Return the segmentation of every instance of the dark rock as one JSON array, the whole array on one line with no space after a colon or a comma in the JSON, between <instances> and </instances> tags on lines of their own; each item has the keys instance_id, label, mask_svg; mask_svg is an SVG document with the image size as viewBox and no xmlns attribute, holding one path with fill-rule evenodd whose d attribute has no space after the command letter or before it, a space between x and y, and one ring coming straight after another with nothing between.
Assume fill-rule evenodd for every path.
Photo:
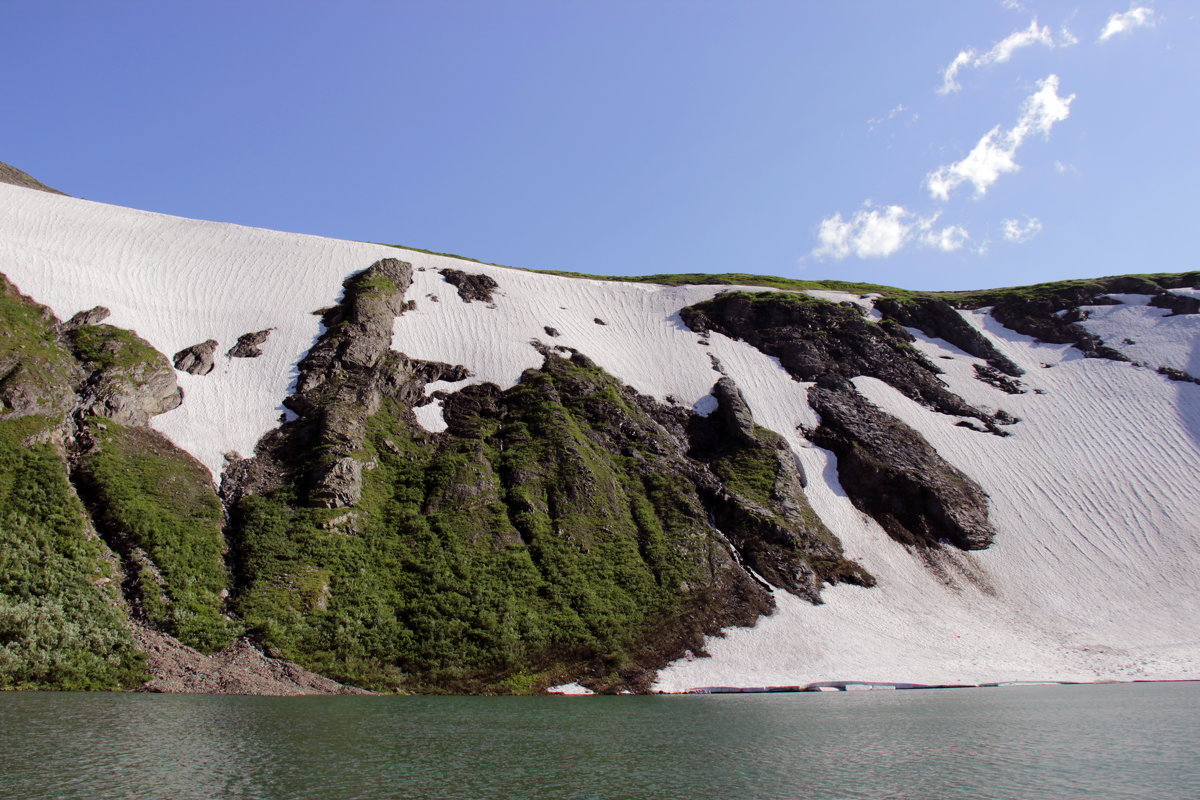
<instances>
[{"instance_id":1,"label":"dark rock","mask_svg":"<svg viewBox=\"0 0 1200 800\"><path fill-rule=\"evenodd\" d=\"M711 514L713 522L733 547L741 563L772 585L819 604L822 583L850 582L870 586L875 581L866 571L844 557L837 537L823 524L809 506L803 492L806 476L791 450L778 434L756 427L738 387L726 376L712 388L719 408L707 418L692 417L687 426L688 454L708 467L708 473L691 476Z\"/></svg>"},{"instance_id":2,"label":"dark rock","mask_svg":"<svg viewBox=\"0 0 1200 800\"><path fill-rule=\"evenodd\" d=\"M598 318L594 318L594 323L603 326L608 324L603 320L602 319L597 317Z\"/></svg>"},{"instance_id":3,"label":"dark rock","mask_svg":"<svg viewBox=\"0 0 1200 800\"><path fill-rule=\"evenodd\" d=\"M227 353L227 357L246 358L255 358L262 355L262 351L259 346L265 342L274 328L255 332L247 333L240 336L237 342Z\"/></svg>"},{"instance_id":4,"label":"dark rock","mask_svg":"<svg viewBox=\"0 0 1200 800\"><path fill-rule=\"evenodd\" d=\"M973 416L989 426L990 414L975 408L949 390L938 378L939 370L917 350L885 326L865 320L859 310L804 295L781 292L753 294L738 292L719 295L712 300L682 309L681 318L694 331L702 333L713 329L733 339L741 339L768 355L778 358L782 367L798 380L837 384L864 374L892 385L907 396L935 410L955 416Z\"/></svg>"},{"instance_id":5,"label":"dark rock","mask_svg":"<svg viewBox=\"0 0 1200 800\"><path fill-rule=\"evenodd\" d=\"M1200 298L1176 294L1172 292L1163 292L1154 296L1150 301L1149 305L1171 311L1170 316L1195 314L1200 313Z\"/></svg>"},{"instance_id":6,"label":"dark rock","mask_svg":"<svg viewBox=\"0 0 1200 800\"><path fill-rule=\"evenodd\" d=\"M207 375L214 369L214 357L218 342L210 339L204 342L190 346L174 354L173 361L175 369L195 375Z\"/></svg>"},{"instance_id":7,"label":"dark rock","mask_svg":"<svg viewBox=\"0 0 1200 800\"><path fill-rule=\"evenodd\" d=\"M312 491L312 497L324 506L337 508L356 505L360 502L362 494L362 477L363 467L362 462L351 457L344 457L319 469Z\"/></svg>"},{"instance_id":8,"label":"dark rock","mask_svg":"<svg viewBox=\"0 0 1200 800\"><path fill-rule=\"evenodd\" d=\"M1022 394L1026 391L1021 388L1020 382L1008 377L989 364L985 365L975 364L974 369L976 379L1010 394Z\"/></svg>"},{"instance_id":9,"label":"dark rock","mask_svg":"<svg viewBox=\"0 0 1200 800\"><path fill-rule=\"evenodd\" d=\"M440 275L450 284L456 287L460 298L465 302L479 301L493 303L493 293L498 287L497 282L488 275L476 273L468 273L463 271L447 268L439 271Z\"/></svg>"},{"instance_id":10,"label":"dark rock","mask_svg":"<svg viewBox=\"0 0 1200 800\"><path fill-rule=\"evenodd\" d=\"M852 389L815 386L809 389L809 401L822 420L812 437L813 442L836 453L839 480L855 506L875 518L893 538L909 546L936 547L944 540L962 549L980 549L988 546L996 534L988 518L987 496L976 483L943 459L917 432L880 410Z\"/></svg>"},{"instance_id":11,"label":"dark rock","mask_svg":"<svg viewBox=\"0 0 1200 800\"><path fill-rule=\"evenodd\" d=\"M559 332L556 328L549 326L544 326L544 330L547 335L551 337L557 337L561 334Z\"/></svg>"},{"instance_id":12,"label":"dark rock","mask_svg":"<svg viewBox=\"0 0 1200 800\"><path fill-rule=\"evenodd\" d=\"M1024 373L1017 365L997 350L990 340L967 322L950 304L938 298L921 297L901 302L892 298L879 298L874 305L887 319L905 326L919 329L928 336L944 340L973 356L986 360L993 368L1013 377L1018 377Z\"/></svg>"},{"instance_id":13,"label":"dark rock","mask_svg":"<svg viewBox=\"0 0 1200 800\"><path fill-rule=\"evenodd\" d=\"M87 325L97 325L110 316L111 312L108 308L101 306L97 306L89 310L78 312L69 320L61 326L64 331L73 329Z\"/></svg>"},{"instance_id":14,"label":"dark rock","mask_svg":"<svg viewBox=\"0 0 1200 800\"><path fill-rule=\"evenodd\" d=\"M724 430L726 434L746 444L758 444L755 432L755 424L750 410L736 384L729 377L723 377L718 380L712 392L718 403L717 413L724 424Z\"/></svg>"},{"instance_id":15,"label":"dark rock","mask_svg":"<svg viewBox=\"0 0 1200 800\"><path fill-rule=\"evenodd\" d=\"M82 325L68 329L67 339L76 357L90 373L80 390L78 408L83 413L108 418L125 425L145 426L150 417L177 408L184 399L171 363L165 356L132 332L102 324L98 325Z\"/></svg>"},{"instance_id":16,"label":"dark rock","mask_svg":"<svg viewBox=\"0 0 1200 800\"><path fill-rule=\"evenodd\" d=\"M1195 383L1200 385L1200 379L1193 376L1182 370L1166 366L1160 366L1157 370L1158 374L1163 375L1174 381Z\"/></svg>"}]
</instances>

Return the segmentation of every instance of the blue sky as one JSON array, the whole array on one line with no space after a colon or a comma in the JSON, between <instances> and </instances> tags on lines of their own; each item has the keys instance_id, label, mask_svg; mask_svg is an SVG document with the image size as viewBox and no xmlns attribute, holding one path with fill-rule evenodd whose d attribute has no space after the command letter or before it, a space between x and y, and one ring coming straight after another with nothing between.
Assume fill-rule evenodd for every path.
<instances>
[{"instance_id":1,"label":"blue sky","mask_svg":"<svg viewBox=\"0 0 1200 800\"><path fill-rule=\"evenodd\" d=\"M0 53L0 158L73 195L172 214L352 239L399 243L518 266L609 274L731 271L877 282L920 289L978 288L1119 273L1197 269L1195 187L1200 185L1200 25L1194 5L1180 0L909 2L585 2L61 2L0 2L6 42Z\"/></svg>"}]
</instances>

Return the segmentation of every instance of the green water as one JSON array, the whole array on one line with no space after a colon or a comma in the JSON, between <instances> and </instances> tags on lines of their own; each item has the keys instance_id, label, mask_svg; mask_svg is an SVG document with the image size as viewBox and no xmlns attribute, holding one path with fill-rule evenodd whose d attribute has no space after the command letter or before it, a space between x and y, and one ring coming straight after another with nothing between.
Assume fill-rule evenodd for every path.
<instances>
[{"instance_id":1,"label":"green water","mask_svg":"<svg viewBox=\"0 0 1200 800\"><path fill-rule=\"evenodd\" d=\"M0 798L17 798L670 798L1200 798L1200 683L1121 685L740 696L479 698L268 698L99 694L0 694Z\"/></svg>"}]
</instances>

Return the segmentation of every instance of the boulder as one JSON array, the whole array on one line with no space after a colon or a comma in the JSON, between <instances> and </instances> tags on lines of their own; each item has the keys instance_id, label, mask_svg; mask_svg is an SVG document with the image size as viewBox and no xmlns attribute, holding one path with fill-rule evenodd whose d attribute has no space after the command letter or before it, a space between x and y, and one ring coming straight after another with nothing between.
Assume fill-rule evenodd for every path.
<instances>
[{"instance_id":1,"label":"boulder","mask_svg":"<svg viewBox=\"0 0 1200 800\"><path fill-rule=\"evenodd\" d=\"M190 346L174 354L173 361L175 369L195 375L207 375L214 369L214 354L219 342L210 339L204 342Z\"/></svg>"}]
</instances>

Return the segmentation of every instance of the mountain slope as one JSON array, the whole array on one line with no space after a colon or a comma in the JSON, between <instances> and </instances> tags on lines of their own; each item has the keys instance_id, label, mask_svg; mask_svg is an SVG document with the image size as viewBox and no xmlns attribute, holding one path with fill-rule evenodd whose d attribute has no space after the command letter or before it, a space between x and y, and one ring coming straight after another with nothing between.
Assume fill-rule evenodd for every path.
<instances>
[{"instance_id":1,"label":"mountain slope","mask_svg":"<svg viewBox=\"0 0 1200 800\"><path fill-rule=\"evenodd\" d=\"M519 690L577 677L601 689L644 688L665 659L694 654L657 674L657 688L674 691L704 684L789 685L832 679L946 682L1194 676L1200 672L1197 572L1200 562L1200 386L1183 379L1198 372L1188 276L1118 286L1102 283L1067 297L1058 289L956 298L963 311L896 291L892 305L845 292L815 291L799 304L724 295L729 287L601 281L526 272L409 250L186 220L0 185L0 272L63 320L97 304L167 357L214 340L212 370L175 371L184 401L148 423L208 467L229 511L230 610L267 648L328 674L385 688ZM869 411L872 435L832 432L837 407L821 391ZM355 306L350 278L361 272L383 305ZM960 550L934 522L949 513L965 520ZM896 485L906 475L923 511L877 487ZM363 271L387 258L412 265L384 280ZM1037 343L976 306L987 301L1011 325L1063 344ZM487 608L507 607L527 622L511 627ZM354 324L376 337L346 339Z\"/></svg>"}]
</instances>

